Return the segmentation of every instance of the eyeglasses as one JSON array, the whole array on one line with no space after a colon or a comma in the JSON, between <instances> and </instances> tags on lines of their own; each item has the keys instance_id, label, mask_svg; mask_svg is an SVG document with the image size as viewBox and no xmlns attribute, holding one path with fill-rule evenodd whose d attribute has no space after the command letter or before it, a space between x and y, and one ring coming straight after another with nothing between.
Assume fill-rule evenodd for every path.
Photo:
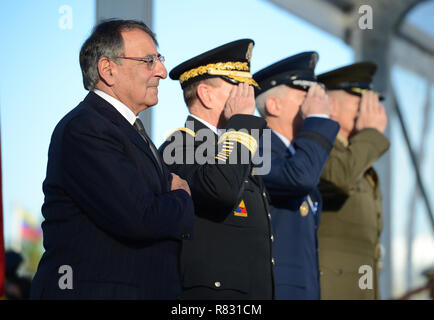
<instances>
[{"instance_id":1,"label":"eyeglasses","mask_svg":"<svg viewBox=\"0 0 434 320\"><path fill-rule=\"evenodd\" d=\"M131 57L119 56L115 58L117 58L133 60L137 61L144 62L147 64L148 69L152 70L155 66L158 60L162 63L166 62L165 61L165 57L160 54L156 55L154 54L144 57Z\"/></svg>"}]
</instances>

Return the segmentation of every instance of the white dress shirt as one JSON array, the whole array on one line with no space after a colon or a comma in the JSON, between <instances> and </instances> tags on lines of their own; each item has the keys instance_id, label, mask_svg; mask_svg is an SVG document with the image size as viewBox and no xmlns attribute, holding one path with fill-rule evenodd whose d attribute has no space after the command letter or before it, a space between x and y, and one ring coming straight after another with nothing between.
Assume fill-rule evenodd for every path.
<instances>
[{"instance_id":1,"label":"white dress shirt","mask_svg":"<svg viewBox=\"0 0 434 320\"><path fill-rule=\"evenodd\" d=\"M103 99L105 100L115 108L132 126L138 117L124 104L115 98L104 92L98 89L94 89L94 93L98 95Z\"/></svg>"},{"instance_id":2,"label":"white dress shirt","mask_svg":"<svg viewBox=\"0 0 434 320\"><path fill-rule=\"evenodd\" d=\"M278 132L274 130L272 130L281 140L287 148L288 148L292 155L293 155L295 154L295 150L293 146L291 144L289 140L284 136Z\"/></svg>"},{"instance_id":3,"label":"white dress shirt","mask_svg":"<svg viewBox=\"0 0 434 320\"><path fill-rule=\"evenodd\" d=\"M206 121L192 114L190 114L190 116L199 121L211 130L218 136L220 136L222 132L222 130L217 128Z\"/></svg>"}]
</instances>

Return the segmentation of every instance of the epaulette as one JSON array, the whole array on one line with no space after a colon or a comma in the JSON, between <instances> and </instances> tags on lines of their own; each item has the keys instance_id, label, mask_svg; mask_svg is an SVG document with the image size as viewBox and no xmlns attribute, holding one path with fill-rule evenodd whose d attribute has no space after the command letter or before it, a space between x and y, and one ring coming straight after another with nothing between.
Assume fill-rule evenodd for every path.
<instances>
[{"instance_id":1,"label":"epaulette","mask_svg":"<svg viewBox=\"0 0 434 320\"><path fill-rule=\"evenodd\" d=\"M180 132L185 132L190 135L194 137L196 137L196 133L192 130L188 128L184 127L180 128L179 128L175 130L168 135L166 139L167 141L175 132L182 131Z\"/></svg>"}]
</instances>

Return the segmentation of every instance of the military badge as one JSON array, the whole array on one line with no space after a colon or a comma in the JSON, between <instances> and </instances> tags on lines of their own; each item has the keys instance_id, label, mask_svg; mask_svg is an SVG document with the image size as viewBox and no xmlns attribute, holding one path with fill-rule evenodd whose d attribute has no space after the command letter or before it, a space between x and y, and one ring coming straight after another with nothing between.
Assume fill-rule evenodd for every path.
<instances>
[{"instance_id":1,"label":"military badge","mask_svg":"<svg viewBox=\"0 0 434 320\"><path fill-rule=\"evenodd\" d=\"M301 204L299 209L300 211L301 216L305 217L306 216L308 215L309 209L308 203L305 201L304 200L302 204Z\"/></svg>"},{"instance_id":2,"label":"military badge","mask_svg":"<svg viewBox=\"0 0 434 320\"><path fill-rule=\"evenodd\" d=\"M242 199L241 201L237 208L234 212L234 214L235 216L246 217L248 216L244 201Z\"/></svg>"},{"instance_id":3,"label":"military badge","mask_svg":"<svg viewBox=\"0 0 434 320\"><path fill-rule=\"evenodd\" d=\"M249 62L252 56L252 51L254 46L253 42L251 42L248 47L246 54L246 58Z\"/></svg>"}]
</instances>

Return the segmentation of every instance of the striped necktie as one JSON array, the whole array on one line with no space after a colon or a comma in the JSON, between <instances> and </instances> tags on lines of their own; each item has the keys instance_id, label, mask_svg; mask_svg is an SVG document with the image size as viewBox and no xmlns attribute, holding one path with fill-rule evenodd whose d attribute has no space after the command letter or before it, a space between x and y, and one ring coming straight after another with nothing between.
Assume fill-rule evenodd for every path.
<instances>
[{"instance_id":1,"label":"striped necktie","mask_svg":"<svg viewBox=\"0 0 434 320\"><path fill-rule=\"evenodd\" d=\"M137 118L133 125L136 130L137 130L139 134L147 144L151 150L158 164L162 174L163 171L161 161L157 150L155 146L147 134L142 122L139 118Z\"/></svg>"}]
</instances>

